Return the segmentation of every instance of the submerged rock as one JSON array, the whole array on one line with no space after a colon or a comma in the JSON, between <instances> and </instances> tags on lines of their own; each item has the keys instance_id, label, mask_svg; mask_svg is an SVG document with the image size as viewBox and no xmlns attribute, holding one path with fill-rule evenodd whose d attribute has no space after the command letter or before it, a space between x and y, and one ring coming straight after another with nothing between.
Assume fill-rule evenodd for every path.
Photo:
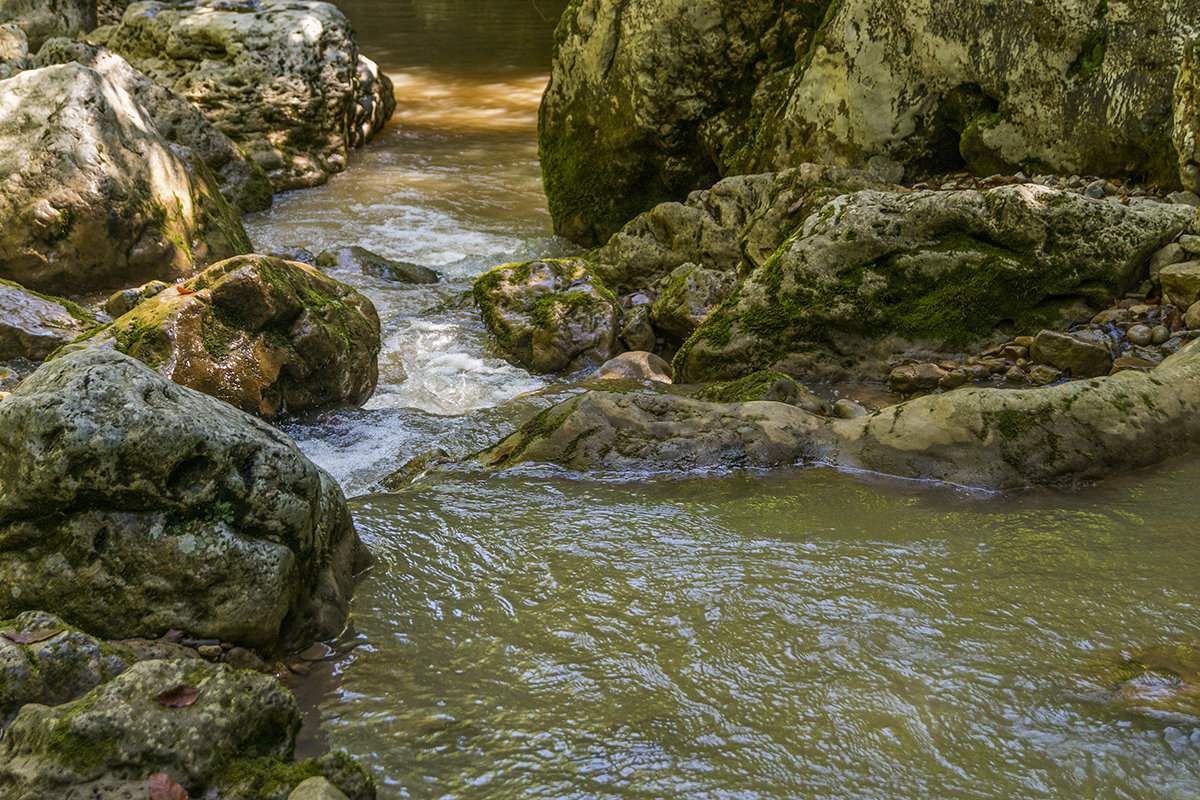
<instances>
[{"instance_id":1,"label":"submerged rock","mask_svg":"<svg viewBox=\"0 0 1200 800\"><path fill-rule=\"evenodd\" d=\"M70 353L43 366L0 403L0 587L0 617L44 608L103 638L152 637L172 628L261 650L298 645L338 634L344 624L354 571L365 556L338 486L277 430L213 398L175 384L130 357L106 350Z\"/></svg>"},{"instance_id":2,"label":"submerged rock","mask_svg":"<svg viewBox=\"0 0 1200 800\"><path fill-rule=\"evenodd\" d=\"M249 413L268 418L285 412L295 414L333 406L362 404L377 387L381 327L374 306L366 296L304 264L251 254L220 262L188 281L148 297L124 315L68 348L113 348L138 358L175 382L219 398Z\"/></svg>"},{"instance_id":3,"label":"submerged rock","mask_svg":"<svg viewBox=\"0 0 1200 800\"><path fill-rule=\"evenodd\" d=\"M1163 645L1128 651L1109 664L1098 664L1091 673L1083 677L1082 687L1092 698L1119 713L1165 723L1194 725L1200 722L1200 642L1185 644Z\"/></svg>"},{"instance_id":4,"label":"submerged rock","mask_svg":"<svg viewBox=\"0 0 1200 800\"><path fill-rule=\"evenodd\" d=\"M524 462L543 462L581 471L644 471L804 465L841 467L988 489L1065 484L1095 480L1159 462L1200 446L1200 346L1191 343L1150 371L1127 370L1108 377L1064 383L1030 390L969 388L926 396L851 419L828 419L782 403L756 402L728 405L671 396L588 392L553 407L475 459L483 467L505 467Z\"/></svg>"},{"instance_id":5,"label":"submerged rock","mask_svg":"<svg viewBox=\"0 0 1200 800\"><path fill-rule=\"evenodd\" d=\"M315 265L324 269L337 268L355 270L365 274L403 283L416 284L431 284L439 281L439 275L433 270L421 265L387 258L360 246L351 246L322 251L314 260Z\"/></svg>"},{"instance_id":6,"label":"submerged rock","mask_svg":"<svg viewBox=\"0 0 1200 800\"><path fill-rule=\"evenodd\" d=\"M271 186L263 169L245 156L237 145L218 129L189 101L135 69L123 58L111 50L71 39L57 38L45 42L35 58L38 67L75 62L94 70L127 92L149 116L157 131L185 162L192 163L193 158L203 162L216 180L221 193L238 212L245 213L269 208L272 200Z\"/></svg>"},{"instance_id":7,"label":"submerged rock","mask_svg":"<svg viewBox=\"0 0 1200 800\"><path fill-rule=\"evenodd\" d=\"M555 372L602 364L620 352L619 338L620 310L615 298L589 270L586 262L578 259L533 261L497 267L478 278L473 286L473 296L489 329L508 356L529 369L539 372Z\"/></svg>"},{"instance_id":8,"label":"submerged rock","mask_svg":"<svg viewBox=\"0 0 1200 800\"><path fill-rule=\"evenodd\" d=\"M0 275L35 290L74 296L119 288L154 278L171 280L191 274L201 264L249 250L249 242L238 218L202 168L194 171L158 133L151 119L128 92L94 70L72 63L26 71L0 82Z\"/></svg>"},{"instance_id":9,"label":"submerged rock","mask_svg":"<svg viewBox=\"0 0 1200 800\"><path fill-rule=\"evenodd\" d=\"M70 301L32 292L13 282L0 280L0 363L20 358L39 363L56 349L74 339L95 322L94 316Z\"/></svg>"},{"instance_id":10,"label":"submerged rock","mask_svg":"<svg viewBox=\"0 0 1200 800\"><path fill-rule=\"evenodd\" d=\"M131 64L191 102L265 170L275 191L316 185L345 168L348 150L372 137L391 114L395 104L390 81L367 59L359 55L348 19L332 4L306 0L238 0L231 2L136 2L127 8L118 25L97 30L91 38L124 56Z\"/></svg>"},{"instance_id":11,"label":"submerged rock","mask_svg":"<svg viewBox=\"0 0 1200 800\"><path fill-rule=\"evenodd\" d=\"M732 378L764 367L827 380L850 376L877 380L899 356L935 361L965 349L981 349L1013 332L1028 333L1084 321L1144 280L1148 257L1190 223L1192 208L1160 205L1128 207L1034 185L1009 185L985 191L859 192L838 197L820 208L766 262L743 280L732 299L713 312L675 356L676 379L687 382Z\"/></svg>"}]
</instances>

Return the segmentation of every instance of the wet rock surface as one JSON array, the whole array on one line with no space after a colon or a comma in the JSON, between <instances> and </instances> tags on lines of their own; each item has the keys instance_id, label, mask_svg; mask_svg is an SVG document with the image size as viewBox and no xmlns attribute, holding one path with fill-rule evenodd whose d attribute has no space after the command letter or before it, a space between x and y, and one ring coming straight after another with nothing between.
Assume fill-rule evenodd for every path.
<instances>
[{"instance_id":1,"label":"wet rock surface","mask_svg":"<svg viewBox=\"0 0 1200 800\"><path fill-rule=\"evenodd\" d=\"M120 318L71 345L71 349L117 349L145 362L175 382L217 397L245 411L266 418L343 405L358 405L370 398L378 379L377 355L380 349L380 322L368 297L306 265L263 256L240 256L214 265L196 277L148 297Z\"/></svg>"},{"instance_id":2,"label":"wet rock surface","mask_svg":"<svg viewBox=\"0 0 1200 800\"><path fill-rule=\"evenodd\" d=\"M354 573L365 557L338 486L276 430L218 400L177 385L132 358L112 351L73 353L45 365L0 403L0 578L0 617L44 608L105 639L156 635L173 628L262 651L338 634L344 623Z\"/></svg>"},{"instance_id":3,"label":"wet rock surface","mask_svg":"<svg viewBox=\"0 0 1200 800\"><path fill-rule=\"evenodd\" d=\"M415 284L431 284L439 281L439 275L433 270L418 264L390 259L359 246L351 246L334 249L324 250L312 259L315 265L325 269L336 268L357 270L364 274L375 276L402 283Z\"/></svg>"},{"instance_id":4,"label":"wet rock surface","mask_svg":"<svg viewBox=\"0 0 1200 800\"><path fill-rule=\"evenodd\" d=\"M0 363L20 358L33 362L40 362L56 349L83 333L95 321L93 315L69 301L31 292L14 283L0 280Z\"/></svg>"}]
</instances>

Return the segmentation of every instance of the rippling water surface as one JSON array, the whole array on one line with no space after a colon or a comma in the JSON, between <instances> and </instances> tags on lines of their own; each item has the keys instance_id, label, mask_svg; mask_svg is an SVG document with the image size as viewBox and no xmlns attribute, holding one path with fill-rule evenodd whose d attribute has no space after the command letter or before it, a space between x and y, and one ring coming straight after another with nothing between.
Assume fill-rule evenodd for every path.
<instances>
[{"instance_id":1,"label":"rippling water surface","mask_svg":"<svg viewBox=\"0 0 1200 800\"><path fill-rule=\"evenodd\" d=\"M563 0L356 0L340 3L360 31L360 45L395 79L400 106L392 125L327 186L287 195L247 226L259 247L358 245L437 268L445 280L434 287L405 287L360 275L335 273L373 297L385 324L381 387L365 410L330 414L289 428L306 452L334 474L350 496L360 532L379 558L352 603L352 652L317 669L298 692L311 707L304 748L330 745L350 751L376 772L382 798L1062 798L1195 798L1200 792L1200 736L1195 727L1138 721L1108 713L1079 690L1079 674L1123 648L1200 637L1200 542L1194 534L1200 462L1177 464L1081 491L995 497L829 472L591 481L550 471L495 476L432 472L399 494L373 494L380 478L413 456L441 447L458 456L486 446L567 389L495 358L476 314L461 298L474 276L494 264L571 248L552 237L536 166L535 105L546 78L550 30Z\"/></svg>"}]
</instances>

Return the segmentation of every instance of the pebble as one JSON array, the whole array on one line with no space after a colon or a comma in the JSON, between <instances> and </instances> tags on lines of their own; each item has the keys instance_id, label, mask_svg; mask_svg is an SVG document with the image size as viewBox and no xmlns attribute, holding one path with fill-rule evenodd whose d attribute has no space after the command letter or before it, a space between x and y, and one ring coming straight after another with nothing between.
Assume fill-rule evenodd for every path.
<instances>
[{"instance_id":1,"label":"pebble","mask_svg":"<svg viewBox=\"0 0 1200 800\"><path fill-rule=\"evenodd\" d=\"M1027 373L1019 367L1014 365L1009 368L1004 374L1004 379L1012 383L1024 383L1028 381L1029 377Z\"/></svg>"},{"instance_id":2,"label":"pebble","mask_svg":"<svg viewBox=\"0 0 1200 800\"><path fill-rule=\"evenodd\" d=\"M1096 180L1088 185L1084 191L1084 196L1094 199L1103 199L1106 195L1105 187L1106 181L1102 180Z\"/></svg>"},{"instance_id":3,"label":"pebble","mask_svg":"<svg viewBox=\"0 0 1200 800\"><path fill-rule=\"evenodd\" d=\"M196 649L200 656L206 659L214 660L220 657L224 652L220 645L221 644L210 644L206 645L199 645Z\"/></svg>"},{"instance_id":4,"label":"pebble","mask_svg":"<svg viewBox=\"0 0 1200 800\"><path fill-rule=\"evenodd\" d=\"M1151 342L1156 345L1160 345L1166 342L1170 337L1170 330L1164 325L1157 325L1151 329Z\"/></svg>"},{"instance_id":5,"label":"pebble","mask_svg":"<svg viewBox=\"0 0 1200 800\"><path fill-rule=\"evenodd\" d=\"M833 411L835 416L842 419L850 419L865 415L869 413L865 407L855 401L843 398L836 401L833 406Z\"/></svg>"},{"instance_id":6,"label":"pebble","mask_svg":"<svg viewBox=\"0 0 1200 800\"><path fill-rule=\"evenodd\" d=\"M1131 344L1140 346L1150 344L1153 337L1153 333L1151 328L1143 324L1135 324L1128 329L1126 335Z\"/></svg>"},{"instance_id":7,"label":"pebble","mask_svg":"<svg viewBox=\"0 0 1200 800\"><path fill-rule=\"evenodd\" d=\"M1051 366L1043 364L1039 364L1032 367L1029 373L1030 382L1034 385L1039 386L1046 385L1058 380L1062 377L1061 371Z\"/></svg>"},{"instance_id":8,"label":"pebble","mask_svg":"<svg viewBox=\"0 0 1200 800\"><path fill-rule=\"evenodd\" d=\"M938 382L938 387L943 390L951 390L959 387L968 382L968 376L964 371L957 369L946 373Z\"/></svg>"}]
</instances>

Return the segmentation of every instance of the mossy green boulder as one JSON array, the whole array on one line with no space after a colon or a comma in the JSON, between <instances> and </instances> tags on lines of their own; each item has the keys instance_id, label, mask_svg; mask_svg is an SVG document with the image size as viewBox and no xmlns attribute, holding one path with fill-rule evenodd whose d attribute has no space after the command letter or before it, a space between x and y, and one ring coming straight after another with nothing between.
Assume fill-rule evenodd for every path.
<instances>
[{"instance_id":1,"label":"mossy green boulder","mask_svg":"<svg viewBox=\"0 0 1200 800\"><path fill-rule=\"evenodd\" d=\"M0 404L0 619L33 609L47 610L102 638L157 637L174 627L198 638L215 638L262 652L302 646L338 634L344 625L355 572L366 558L338 485L276 429L216 399L171 382L137 360L117 352L94 350L69 354L43 365Z\"/></svg>"},{"instance_id":2,"label":"mossy green boulder","mask_svg":"<svg viewBox=\"0 0 1200 800\"><path fill-rule=\"evenodd\" d=\"M613 295L590 270L588 262L580 259L548 259L500 266L479 277L473 285L473 296L486 324L505 356L535 372L550 373L598 366L619 353L620 309Z\"/></svg>"},{"instance_id":3,"label":"mossy green boulder","mask_svg":"<svg viewBox=\"0 0 1200 800\"><path fill-rule=\"evenodd\" d=\"M105 292L154 279L173 280L193 274L198 266L251 249L241 224L203 163L189 163L177 155L130 93L101 74L73 62L18 73L0 83L0 276L41 292L76 297Z\"/></svg>"},{"instance_id":4,"label":"mossy green boulder","mask_svg":"<svg viewBox=\"0 0 1200 800\"><path fill-rule=\"evenodd\" d=\"M1191 207L1152 203L1127 206L1031 185L1004 186L986 191L860 192L842 196L818 208L784 244L743 280L733 297L712 313L678 352L673 364L679 383L731 379L768 367L805 378L835 380L847 377L879 381L900 358L933 361L1016 334L1030 334L1083 321L1145 281L1151 253L1183 231L1193 217Z\"/></svg>"},{"instance_id":5,"label":"mossy green boulder","mask_svg":"<svg viewBox=\"0 0 1200 800\"><path fill-rule=\"evenodd\" d=\"M175 382L217 397L247 412L269 419L285 412L295 414L335 406L359 405L370 397L377 385L380 323L373 304L365 295L307 265L259 255L246 255L219 262L193 278L147 298L113 322L85 334L67 349L116 349L141 360Z\"/></svg>"}]
</instances>

